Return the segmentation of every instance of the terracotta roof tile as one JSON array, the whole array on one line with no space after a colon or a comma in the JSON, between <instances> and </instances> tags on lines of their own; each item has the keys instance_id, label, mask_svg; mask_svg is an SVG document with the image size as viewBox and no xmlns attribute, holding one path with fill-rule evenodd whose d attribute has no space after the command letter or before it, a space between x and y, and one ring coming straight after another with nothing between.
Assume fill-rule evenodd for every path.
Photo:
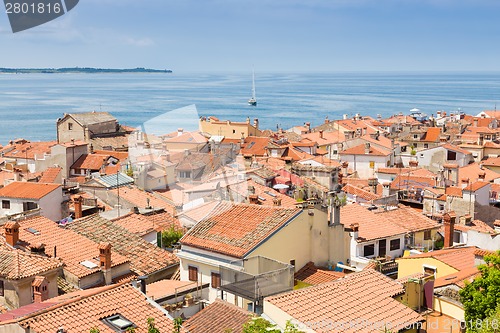
<instances>
[{"instance_id":1,"label":"terracotta roof tile","mask_svg":"<svg viewBox=\"0 0 500 333\"><path fill-rule=\"evenodd\" d=\"M362 144L345 150L341 152L340 151L340 155L364 155L383 156L387 156L391 154L391 152L392 151L381 148L375 147L371 145L369 150L369 154L366 154L365 149L365 144Z\"/></svg>"},{"instance_id":2,"label":"terracotta roof tile","mask_svg":"<svg viewBox=\"0 0 500 333\"><path fill-rule=\"evenodd\" d=\"M173 321L157 308L147 301L146 297L137 289L129 285L114 285L83 292L77 292L73 295L68 293L63 300L53 305L54 300L49 300L51 306L43 310L31 314L17 320L22 327L31 329L39 333L54 333L62 326L68 332L89 332L91 328L96 327L103 333L112 333L117 332L104 323L102 319L118 314L137 325L137 332L147 332L147 318L154 318L156 328L163 332L170 332L174 330Z\"/></svg>"},{"instance_id":3,"label":"terracotta roof tile","mask_svg":"<svg viewBox=\"0 0 500 333\"><path fill-rule=\"evenodd\" d=\"M0 246L0 277L11 280L17 280L42 274L46 272L57 268L62 267L63 263L58 259L32 254L26 253L20 250L7 248L6 246Z\"/></svg>"},{"instance_id":4,"label":"terracotta roof tile","mask_svg":"<svg viewBox=\"0 0 500 333\"><path fill-rule=\"evenodd\" d=\"M19 230L20 242L26 244L28 247L40 244L45 244L45 253L50 256L54 256L54 250L56 247L56 255L63 261L65 265L64 269L79 277L83 277L93 273L99 271L99 267L90 269L79 263L88 260L99 266L99 258L98 243L81 236L67 228L59 227L58 224L44 217L35 217L28 219L19 221L20 226ZM116 266L125 263L128 259L115 252L112 252L112 266Z\"/></svg>"},{"instance_id":5,"label":"terracotta roof tile","mask_svg":"<svg viewBox=\"0 0 500 333\"><path fill-rule=\"evenodd\" d=\"M454 227L455 230L465 231L472 230L478 231L480 232L493 234L496 233L494 228L493 228L486 223L482 221L478 220L473 220L469 225L455 224Z\"/></svg>"},{"instance_id":6,"label":"terracotta roof tile","mask_svg":"<svg viewBox=\"0 0 500 333\"><path fill-rule=\"evenodd\" d=\"M439 137L441 133L441 128L439 127L429 127L426 132L422 139L419 141L428 142L435 142L439 140Z\"/></svg>"},{"instance_id":7,"label":"terracotta roof tile","mask_svg":"<svg viewBox=\"0 0 500 333\"><path fill-rule=\"evenodd\" d=\"M115 224L120 226L126 229L130 232L136 234L141 237L151 232L157 231L158 232L170 229L170 226L180 230L183 229L178 219L173 217L170 213L166 212L158 212L146 215L130 213L128 214L112 220Z\"/></svg>"},{"instance_id":8,"label":"terracotta roof tile","mask_svg":"<svg viewBox=\"0 0 500 333\"><path fill-rule=\"evenodd\" d=\"M486 168L481 168L478 163L473 163L466 166L462 167L458 169L458 175L460 179L468 178L472 182L479 181L479 175L483 172L485 173L485 177L484 181L488 182L492 182L496 179L500 178L500 174L497 173Z\"/></svg>"},{"instance_id":9,"label":"terracotta roof tile","mask_svg":"<svg viewBox=\"0 0 500 333\"><path fill-rule=\"evenodd\" d=\"M281 228L289 221L302 212L300 209L278 208L266 206L243 204L236 204L227 202L220 205L205 218L193 227L181 240L181 244L200 248L224 254L238 258L244 257L248 252L252 250L261 242L274 232Z\"/></svg>"},{"instance_id":10,"label":"terracotta roof tile","mask_svg":"<svg viewBox=\"0 0 500 333\"><path fill-rule=\"evenodd\" d=\"M0 189L0 197L13 198L29 199L38 200L44 197L50 193L61 187L61 185L57 184L31 183L33 182L14 182Z\"/></svg>"},{"instance_id":11,"label":"terracotta roof tile","mask_svg":"<svg viewBox=\"0 0 500 333\"><path fill-rule=\"evenodd\" d=\"M51 141L47 142L27 142L15 143L12 145L7 146L3 149L5 152L3 157L8 158L14 158L25 159L26 157L29 159L34 159L35 157L42 158L45 154L49 154L51 151L51 147L57 144L57 141Z\"/></svg>"},{"instance_id":12,"label":"terracotta roof tile","mask_svg":"<svg viewBox=\"0 0 500 333\"><path fill-rule=\"evenodd\" d=\"M373 270L366 270L361 272L349 274L344 278L335 281L297 290L264 299L295 319L310 326L316 332L379 332L380 327L391 324L391 330L398 331L408 325L423 321L422 316L391 297L404 293L403 285ZM379 328L362 324L357 327L351 327L346 324L351 322L380 324ZM332 328L331 325L336 323L344 323L343 327L339 326Z\"/></svg>"},{"instance_id":13,"label":"terracotta roof tile","mask_svg":"<svg viewBox=\"0 0 500 333\"><path fill-rule=\"evenodd\" d=\"M244 155L248 155L265 156L267 151L266 150L267 145L268 145L271 140L270 138L266 137L261 137L247 136L249 137L245 138L244 143L241 148L240 153L240 154Z\"/></svg>"},{"instance_id":14,"label":"terracotta roof tile","mask_svg":"<svg viewBox=\"0 0 500 333\"><path fill-rule=\"evenodd\" d=\"M146 294L153 299L157 299L168 296L173 295L177 292L177 293L199 287L196 282L186 281L180 281L168 279L164 279L152 283L147 285L147 289Z\"/></svg>"},{"instance_id":15,"label":"terracotta roof tile","mask_svg":"<svg viewBox=\"0 0 500 333\"><path fill-rule=\"evenodd\" d=\"M243 333L243 325L250 319L253 314L237 306L222 300L218 299L213 303L190 318L184 323L183 327L191 333L221 333L229 330L234 333Z\"/></svg>"},{"instance_id":16,"label":"terracotta roof tile","mask_svg":"<svg viewBox=\"0 0 500 333\"><path fill-rule=\"evenodd\" d=\"M306 283L311 285L315 285L323 283L328 282L334 281L345 276L345 273L321 269L315 266L313 262L309 262L303 267L298 271L296 272L294 277L295 279Z\"/></svg>"},{"instance_id":17,"label":"terracotta roof tile","mask_svg":"<svg viewBox=\"0 0 500 333\"><path fill-rule=\"evenodd\" d=\"M367 191L355 186L348 184L344 186L342 190L347 193L353 195L355 195L367 201L370 201L375 200L381 197L381 195L378 195L372 192Z\"/></svg>"},{"instance_id":18,"label":"terracotta roof tile","mask_svg":"<svg viewBox=\"0 0 500 333\"><path fill-rule=\"evenodd\" d=\"M159 198L155 195L151 193L144 191L132 186L122 187L119 190L120 199L127 201L134 206L141 208L145 208L149 206L155 208L155 209L162 208L171 213L175 212L174 211L174 207L165 200ZM118 196L118 189L113 189L109 191Z\"/></svg>"},{"instance_id":19,"label":"terracotta roof tile","mask_svg":"<svg viewBox=\"0 0 500 333\"><path fill-rule=\"evenodd\" d=\"M129 259L132 271L139 275L147 275L168 267L174 265L178 264L179 260L175 255L148 242L111 221L103 218L96 214L76 220L67 225L67 229L72 231L97 243L108 242L112 244L113 252Z\"/></svg>"},{"instance_id":20,"label":"terracotta roof tile","mask_svg":"<svg viewBox=\"0 0 500 333\"><path fill-rule=\"evenodd\" d=\"M470 268L475 266L475 255L476 247L465 247L463 248L456 248L437 250L398 259L399 260L409 260L415 258L434 258L458 270L462 270Z\"/></svg>"},{"instance_id":21,"label":"terracotta roof tile","mask_svg":"<svg viewBox=\"0 0 500 333\"><path fill-rule=\"evenodd\" d=\"M61 174L62 168L58 167L51 167L42 172L42 176L39 180L40 183L55 183L56 180L59 175Z\"/></svg>"},{"instance_id":22,"label":"terracotta roof tile","mask_svg":"<svg viewBox=\"0 0 500 333\"><path fill-rule=\"evenodd\" d=\"M107 162L112 155L106 154L85 154L80 156L76 162L71 166L71 169L75 169L96 170L100 170L103 165L107 165Z\"/></svg>"},{"instance_id":23,"label":"terracotta roof tile","mask_svg":"<svg viewBox=\"0 0 500 333\"><path fill-rule=\"evenodd\" d=\"M274 206L274 199L277 198L281 200L281 207L292 208L296 208L296 200L273 189L259 184L254 181L250 179L250 180L245 181L234 184L229 185L229 190L237 193L241 196L246 197L248 193L248 187L253 186L255 193L259 198L259 204L267 206Z\"/></svg>"},{"instance_id":24,"label":"terracotta roof tile","mask_svg":"<svg viewBox=\"0 0 500 333\"><path fill-rule=\"evenodd\" d=\"M474 192L486 186L490 185L490 183L488 182L482 181L479 181L472 183L464 188L463 187L463 191L469 191Z\"/></svg>"},{"instance_id":25,"label":"terracotta roof tile","mask_svg":"<svg viewBox=\"0 0 500 333\"><path fill-rule=\"evenodd\" d=\"M434 283L434 288L437 288L453 284L458 286L462 289L465 285L465 281L471 282L474 278L480 275L480 273L477 267L471 267L459 271L436 279Z\"/></svg>"}]
</instances>

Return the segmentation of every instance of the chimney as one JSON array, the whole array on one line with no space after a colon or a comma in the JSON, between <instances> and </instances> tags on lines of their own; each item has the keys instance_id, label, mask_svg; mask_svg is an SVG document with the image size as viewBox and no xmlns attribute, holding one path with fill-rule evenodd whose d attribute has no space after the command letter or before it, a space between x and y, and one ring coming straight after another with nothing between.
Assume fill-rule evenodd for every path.
<instances>
[{"instance_id":1,"label":"chimney","mask_svg":"<svg viewBox=\"0 0 500 333\"><path fill-rule=\"evenodd\" d=\"M281 203L282 199L277 197L273 199L273 202L274 206L281 206Z\"/></svg>"},{"instance_id":2,"label":"chimney","mask_svg":"<svg viewBox=\"0 0 500 333\"><path fill-rule=\"evenodd\" d=\"M13 168L14 180L15 182L19 182L22 181L21 176L21 169L15 168Z\"/></svg>"},{"instance_id":3,"label":"chimney","mask_svg":"<svg viewBox=\"0 0 500 333\"><path fill-rule=\"evenodd\" d=\"M474 127L478 127L478 119L476 118L474 118L473 124L474 122Z\"/></svg>"},{"instance_id":4,"label":"chimney","mask_svg":"<svg viewBox=\"0 0 500 333\"><path fill-rule=\"evenodd\" d=\"M240 145L241 146L243 146L245 142L244 133L245 132L241 132Z\"/></svg>"},{"instance_id":5,"label":"chimney","mask_svg":"<svg viewBox=\"0 0 500 333\"><path fill-rule=\"evenodd\" d=\"M410 160L409 162L409 166L414 168L418 167L419 162L415 160Z\"/></svg>"},{"instance_id":6,"label":"chimney","mask_svg":"<svg viewBox=\"0 0 500 333\"><path fill-rule=\"evenodd\" d=\"M334 203L333 197L329 197L331 198L331 202L329 208L329 225L332 226L336 226L340 225L340 212L341 206Z\"/></svg>"},{"instance_id":7,"label":"chimney","mask_svg":"<svg viewBox=\"0 0 500 333\"><path fill-rule=\"evenodd\" d=\"M343 177L347 177L348 175L348 167L349 163L347 162L342 162L341 168L342 166L342 171Z\"/></svg>"},{"instance_id":8,"label":"chimney","mask_svg":"<svg viewBox=\"0 0 500 333\"><path fill-rule=\"evenodd\" d=\"M140 283L141 292L146 295L146 282L147 276L139 276L137 279Z\"/></svg>"},{"instance_id":9,"label":"chimney","mask_svg":"<svg viewBox=\"0 0 500 333\"><path fill-rule=\"evenodd\" d=\"M254 194L250 195L249 196L249 202L250 204L254 204L258 205L259 203L258 195Z\"/></svg>"},{"instance_id":10,"label":"chimney","mask_svg":"<svg viewBox=\"0 0 500 333\"><path fill-rule=\"evenodd\" d=\"M178 128L177 132L177 136L181 136L183 133L183 128Z\"/></svg>"},{"instance_id":11,"label":"chimney","mask_svg":"<svg viewBox=\"0 0 500 333\"><path fill-rule=\"evenodd\" d=\"M90 144L89 147L89 154L94 154L94 149L93 144Z\"/></svg>"},{"instance_id":12,"label":"chimney","mask_svg":"<svg viewBox=\"0 0 500 333\"><path fill-rule=\"evenodd\" d=\"M259 126L259 122L258 118L255 118L254 121L254 126L257 130Z\"/></svg>"},{"instance_id":13,"label":"chimney","mask_svg":"<svg viewBox=\"0 0 500 333\"><path fill-rule=\"evenodd\" d=\"M102 176L103 175L106 173L105 171L106 165L107 164L106 162L106 158L103 158L100 172Z\"/></svg>"},{"instance_id":14,"label":"chimney","mask_svg":"<svg viewBox=\"0 0 500 333\"><path fill-rule=\"evenodd\" d=\"M20 225L16 222L7 222L4 226L5 230L5 234L6 242L9 245L13 247L16 245L19 240L19 229Z\"/></svg>"},{"instance_id":15,"label":"chimney","mask_svg":"<svg viewBox=\"0 0 500 333\"><path fill-rule=\"evenodd\" d=\"M463 189L468 186L469 180L469 178L462 178L461 181L461 188Z\"/></svg>"},{"instance_id":16,"label":"chimney","mask_svg":"<svg viewBox=\"0 0 500 333\"><path fill-rule=\"evenodd\" d=\"M246 119L246 123L249 124L250 124L250 119L248 116Z\"/></svg>"},{"instance_id":17,"label":"chimney","mask_svg":"<svg viewBox=\"0 0 500 333\"><path fill-rule=\"evenodd\" d=\"M455 213L452 211L453 212L446 213L443 218L444 220L443 225L444 223L444 248L448 248L453 246L454 226L456 217Z\"/></svg>"},{"instance_id":18,"label":"chimney","mask_svg":"<svg viewBox=\"0 0 500 333\"><path fill-rule=\"evenodd\" d=\"M465 221L464 222L466 223L463 223L467 226L471 226L472 224L472 219L471 215L468 215L468 214L464 216Z\"/></svg>"},{"instance_id":19,"label":"chimney","mask_svg":"<svg viewBox=\"0 0 500 333\"><path fill-rule=\"evenodd\" d=\"M367 134L367 127L364 127L362 130L362 134L363 136Z\"/></svg>"},{"instance_id":20,"label":"chimney","mask_svg":"<svg viewBox=\"0 0 500 333\"><path fill-rule=\"evenodd\" d=\"M371 178L369 179L368 180L368 185L371 187L374 194L377 194L377 190L378 180L377 178Z\"/></svg>"},{"instance_id":21,"label":"chimney","mask_svg":"<svg viewBox=\"0 0 500 333\"><path fill-rule=\"evenodd\" d=\"M190 155L190 153L189 149L184 149L184 157L186 157Z\"/></svg>"},{"instance_id":22,"label":"chimney","mask_svg":"<svg viewBox=\"0 0 500 333\"><path fill-rule=\"evenodd\" d=\"M307 133L310 133L310 122L306 122L305 125Z\"/></svg>"},{"instance_id":23,"label":"chimney","mask_svg":"<svg viewBox=\"0 0 500 333\"><path fill-rule=\"evenodd\" d=\"M319 130L319 136L322 140L323 138L323 130Z\"/></svg>"},{"instance_id":24,"label":"chimney","mask_svg":"<svg viewBox=\"0 0 500 333\"><path fill-rule=\"evenodd\" d=\"M481 173L480 171L478 175L479 179L479 180L484 181L485 181L485 177L486 175L485 171L481 171Z\"/></svg>"},{"instance_id":25,"label":"chimney","mask_svg":"<svg viewBox=\"0 0 500 333\"><path fill-rule=\"evenodd\" d=\"M100 267L104 274L105 284L109 286L112 282L111 267L111 244L109 243L100 243L98 247L99 251L99 255Z\"/></svg>"},{"instance_id":26,"label":"chimney","mask_svg":"<svg viewBox=\"0 0 500 333\"><path fill-rule=\"evenodd\" d=\"M357 223L353 223L355 224L351 224L350 227L353 233L353 238L354 240L358 239L359 235L359 224Z\"/></svg>"},{"instance_id":27,"label":"chimney","mask_svg":"<svg viewBox=\"0 0 500 333\"><path fill-rule=\"evenodd\" d=\"M370 154L370 143L365 143L365 154L368 154L366 155Z\"/></svg>"},{"instance_id":28,"label":"chimney","mask_svg":"<svg viewBox=\"0 0 500 333\"><path fill-rule=\"evenodd\" d=\"M49 297L48 287L48 283L47 279L43 276L36 276L32 282L33 300L34 303L40 303L48 299Z\"/></svg>"},{"instance_id":29,"label":"chimney","mask_svg":"<svg viewBox=\"0 0 500 333\"><path fill-rule=\"evenodd\" d=\"M324 123L327 124L329 123L328 115L327 117L326 115Z\"/></svg>"},{"instance_id":30,"label":"chimney","mask_svg":"<svg viewBox=\"0 0 500 333\"><path fill-rule=\"evenodd\" d=\"M80 196L76 196L73 201L74 203L75 219L78 219L83 217L83 208L82 210L83 202L83 198Z\"/></svg>"},{"instance_id":31,"label":"chimney","mask_svg":"<svg viewBox=\"0 0 500 333\"><path fill-rule=\"evenodd\" d=\"M390 183L385 183L387 184L383 184L383 191L382 195L383 197L387 197L390 196Z\"/></svg>"}]
</instances>

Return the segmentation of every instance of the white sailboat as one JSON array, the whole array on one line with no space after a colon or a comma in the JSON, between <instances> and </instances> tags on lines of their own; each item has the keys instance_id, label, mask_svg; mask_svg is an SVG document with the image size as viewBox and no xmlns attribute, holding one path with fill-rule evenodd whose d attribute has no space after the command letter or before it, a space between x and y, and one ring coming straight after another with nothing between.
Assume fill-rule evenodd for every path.
<instances>
[{"instance_id":1,"label":"white sailboat","mask_svg":"<svg viewBox=\"0 0 500 333\"><path fill-rule=\"evenodd\" d=\"M252 97L248 100L248 104L254 106L258 105L257 104L256 96L255 91L255 80L254 71L252 71Z\"/></svg>"}]
</instances>

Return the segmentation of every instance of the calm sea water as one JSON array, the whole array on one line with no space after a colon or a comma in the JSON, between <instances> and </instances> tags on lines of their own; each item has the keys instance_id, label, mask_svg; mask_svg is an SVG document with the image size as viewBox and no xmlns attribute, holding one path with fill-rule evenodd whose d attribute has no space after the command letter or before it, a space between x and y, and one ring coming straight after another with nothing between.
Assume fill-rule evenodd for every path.
<instances>
[{"instance_id":1,"label":"calm sea water","mask_svg":"<svg viewBox=\"0 0 500 333\"><path fill-rule=\"evenodd\" d=\"M261 127L275 129L277 125L286 128L309 121L314 125L322 123L327 115L331 119L341 118L343 114L352 115L356 113L374 116L380 114L385 117L399 112L408 113L410 109L417 107L429 115L439 110L454 111L460 109L469 114L474 114L486 109L493 109L500 100L500 73L488 74L393 74L340 73L332 74L270 74L256 73L257 107L246 105L251 93L251 74L171 74L42 74L0 75L0 144L5 144L11 139L22 137L34 141L52 140L56 138L55 123L65 113L95 111L103 110L112 113L121 123L131 126L139 126L150 119L175 109L195 104L199 116L213 115L222 119L244 121L246 117L259 118ZM177 119L181 124L182 112L168 120L175 128Z\"/></svg>"}]
</instances>

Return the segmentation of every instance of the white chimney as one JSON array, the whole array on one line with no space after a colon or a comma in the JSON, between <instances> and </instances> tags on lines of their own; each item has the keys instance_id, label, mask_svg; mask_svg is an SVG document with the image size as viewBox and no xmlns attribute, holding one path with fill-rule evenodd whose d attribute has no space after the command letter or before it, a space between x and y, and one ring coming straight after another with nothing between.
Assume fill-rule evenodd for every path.
<instances>
[{"instance_id":1,"label":"white chimney","mask_svg":"<svg viewBox=\"0 0 500 333\"><path fill-rule=\"evenodd\" d=\"M178 128L177 135L177 136L181 136L183 133L183 128Z\"/></svg>"}]
</instances>

